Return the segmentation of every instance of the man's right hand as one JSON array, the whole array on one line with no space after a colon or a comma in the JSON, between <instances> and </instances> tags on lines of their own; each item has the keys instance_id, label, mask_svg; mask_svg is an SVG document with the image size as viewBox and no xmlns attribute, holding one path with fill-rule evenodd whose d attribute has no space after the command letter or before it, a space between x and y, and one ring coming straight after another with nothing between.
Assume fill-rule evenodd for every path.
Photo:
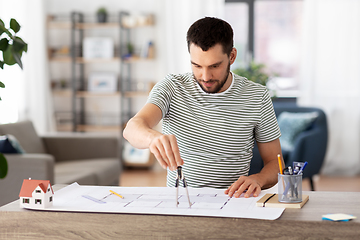
<instances>
[{"instance_id":1,"label":"man's right hand","mask_svg":"<svg viewBox=\"0 0 360 240\"><path fill-rule=\"evenodd\" d=\"M162 167L165 169L169 166L169 169L173 171L176 170L177 166L183 165L184 163L180 156L180 154L176 138L174 135L167 135L161 134L153 139L150 144L149 147L150 150L154 155Z\"/></svg>"},{"instance_id":2,"label":"man's right hand","mask_svg":"<svg viewBox=\"0 0 360 240\"><path fill-rule=\"evenodd\" d=\"M161 166L165 169L168 167L171 170L176 170L177 166L183 165L184 163L180 156L180 154L176 138L174 135L165 135L153 129L160 121L162 117L162 112L159 107L151 103L147 103L134 117L129 120L124 130L123 134L124 138L128 140L131 145L137 148L142 149L149 148L152 153L154 154Z\"/></svg>"}]
</instances>

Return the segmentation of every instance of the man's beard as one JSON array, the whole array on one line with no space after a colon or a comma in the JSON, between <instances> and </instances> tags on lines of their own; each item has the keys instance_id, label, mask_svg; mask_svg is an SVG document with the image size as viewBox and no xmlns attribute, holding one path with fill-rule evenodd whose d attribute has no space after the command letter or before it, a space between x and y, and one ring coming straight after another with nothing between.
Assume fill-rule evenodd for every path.
<instances>
[{"instance_id":1,"label":"man's beard","mask_svg":"<svg viewBox=\"0 0 360 240\"><path fill-rule=\"evenodd\" d=\"M201 79L197 79L193 73L194 78L198 84L202 89L205 92L211 94L218 93L222 88L225 84L228 78L230 71L230 62L229 62L226 73L226 75L222 80L212 79L211 79L207 81L206 82L214 82L218 83L217 87L212 91L209 91L200 84L200 82L205 82L204 80Z\"/></svg>"}]
</instances>

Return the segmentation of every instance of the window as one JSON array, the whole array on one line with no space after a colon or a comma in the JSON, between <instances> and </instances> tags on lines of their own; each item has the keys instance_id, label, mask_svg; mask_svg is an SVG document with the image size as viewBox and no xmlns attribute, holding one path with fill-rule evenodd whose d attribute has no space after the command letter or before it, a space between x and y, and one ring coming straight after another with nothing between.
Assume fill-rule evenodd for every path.
<instances>
[{"instance_id":1,"label":"window","mask_svg":"<svg viewBox=\"0 0 360 240\"><path fill-rule=\"evenodd\" d=\"M302 14L302 1L255 1L255 9L254 58L256 62L265 63L269 71L277 74L281 77L277 82L278 88L290 89L296 87L299 73L300 59L301 18Z\"/></svg>"},{"instance_id":2,"label":"window","mask_svg":"<svg viewBox=\"0 0 360 240\"><path fill-rule=\"evenodd\" d=\"M42 204L42 203L41 199L35 199L35 204L39 204L37 203L41 204Z\"/></svg>"},{"instance_id":3,"label":"window","mask_svg":"<svg viewBox=\"0 0 360 240\"><path fill-rule=\"evenodd\" d=\"M50 202L52 202L52 196L50 196L49 201Z\"/></svg>"},{"instance_id":4,"label":"window","mask_svg":"<svg viewBox=\"0 0 360 240\"><path fill-rule=\"evenodd\" d=\"M225 16L224 20L230 23L233 29L234 33L234 46L237 50L237 57L232 67L235 68L242 67L246 67L251 58L248 42L249 42L248 35L248 28L249 30L248 23L249 25L248 18L248 14L249 8L247 4L239 2L237 3L227 3L225 6Z\"/></svg>"},{"instance_id":5,"label":"window","mask_svg":"<svg viewBox=\"0 0 360 240\"><path fill-rule=\"evenodd\" d=\"M37 190L34 192L38 193L41 193L41 190Z\"/></svg>"},{"instance_id":6,"label":"window","mask_svg":"<svg viewBox=\"0 0 360 240\"><path fill-rule=\"evenodd\" d=\"M28 204L30 203L30 199L28 198L23 198L23 203Z\"/></svg>"},{"instance_id":7,"label":"window","mask_svg":"<svg viewBox=\"0 0 360 240\"><path fill-rule=\"evenodd\" d=\"M299 77L301 33L302 24L302 0L225 0L225 20L231 24L234 30L235 47L240 51L236 64L233 64L232 68L247 66L252 58L257 63L262 63L266 65L266 71L272 75L278 75L273 80L273 85L276 90L296 90L298 85Z\"/></svg>"},{"instance_id":8,"label":"window","mask_svg":"<svg viewBox=\"0 0 360 240\"><path fill-rule=\"evenodd\" d=\"M50 188L48 188L47 192L50 192Z\"/></svg>"}]
</instances>

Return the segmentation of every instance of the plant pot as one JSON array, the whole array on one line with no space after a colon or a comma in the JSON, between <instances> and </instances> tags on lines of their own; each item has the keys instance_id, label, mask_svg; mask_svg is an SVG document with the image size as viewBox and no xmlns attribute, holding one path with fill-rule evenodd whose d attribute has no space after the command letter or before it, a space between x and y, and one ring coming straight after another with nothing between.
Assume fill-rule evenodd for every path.
<instances>
[{"instance_id":1,"label":"plant pot","mask_svg":"<svg viewBox=\"0 0 360 240\"><path fill-rule=\"evenodd\" d=\"M97 13L97 18L99 23L105 23L107 20L107 14L105 13Z\"/></svg>"}]
</instances>

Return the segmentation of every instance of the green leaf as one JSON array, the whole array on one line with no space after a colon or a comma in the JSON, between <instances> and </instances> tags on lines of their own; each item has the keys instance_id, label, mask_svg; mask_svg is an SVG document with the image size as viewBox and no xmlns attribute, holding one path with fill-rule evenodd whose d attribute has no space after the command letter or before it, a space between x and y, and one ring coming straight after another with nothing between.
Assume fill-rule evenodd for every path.
<instances>
[{"instance_id":1,"label":"green leaf","mask_svg":"<svg viewBox=\"0 0 360 240\"><path fill-rule=\"evenodd\" d=\"M1 88L5 88L5 84L4 83L0 81L0 86Z\"/></svg>"},{"instance_id":2,"label":"green leaf","mask_svg":"<svg viewBox=\"0 0 360 240\"><path fill-rule=\"evenodd\" d=\"M16 37L13 40L13 51L18 53L23 51L27 44L20 38Z\"/></svg>"},{"instance_id":3,"label":"green leaf","mask_svg":"<svg viewBox=\"0 0 360 240\"><path fill-rule=\"evenodd\" d=\"M0 68L3 69L4 63L3 61L0 61Z\"/></svg>"},{"instance_id":4,"label":"green leaf","mask_svg":"<svg viewBox=\"0 0 360 240\"><path fill-rule=\"evenodd\" d=\"M20 53L12 51L14 52L12 52L13 56L13 57L18 65L19 65L22 70L23 68L23 67L21 59L21 55L22 55L20 51Z\"/></svg>"},{"instance_id":5,"label":"green leaf","mask_svg":"<svg viewBox=\"0 0 360 240\"><path fill-rule=\"evenodd\" d=\"M28 46L28 44L24 42L21 38L16 36L14 40L14 43L13 44L15 48L15 42L17 46L19 44L20 49L21 47L21 51L27 52Z\"/></svg>"},{"instance_id":6,"label":"green leaf","mask_svg":"<svg viewBox=\"0 0 360 240\"><path fill-rule=\"evenodd\" d=\"M16 34L20 29L21 27L20 26L16 20L12 18L10 21L10 27Z\"/></svg>"},{"instance_id":7,"label":"green leaf","mask_svg":"<svg viewBox=\"0 0 360 240\"><path fill-rule=\"evenodd\" d=\"M6 177L8 170L8 168L7 161L5 157L1 152L0 155L0 177L1 179Z\"/></svg>"},{"instance_id":8,"label":"green leaf","mask_svg":"<svg viewBox=\"0 0 360 240\"><path fill-rule=\"evenodd\" d=\"M254 62L251 62L249 67L248 69L242 68L235 69L233 72L235 72L234 73L247 78L247 79L265 86L269 78L269 76L266 72L265 70L266 66L263 64L258 64Z\"/></svg>"},{"instance_id":9,"label":"green leaf","mask_svg":"<svg viewBox=\"0 0 360 240\"><path fill-rule=\"evenodd\" d=\"M0 37L4 31L5 33L5 29L6 29L3 21L0 19Z\"/></svg>"},{"instance_id":10,"label":"green leaf","mask_svg":"<svg viewBox=\"0 0 360 240\"><path fill-rule=\"evenodd\" d=\"M6 50L8 46L8 40L6 38L2 38L0 41L0 51L6 51Z\"/></svg>"},{"instance_id":11,"label":"green leaf","mask_svg":"<svg viewBox=\"0 0 360 240\"><path fill-rule=\"evenodd\" d=\"M16 60L14 58L12 49L12 45L9 45L6 51L3 52L3 57L4 63L8 65L12 65L16 64Z\"/></svg>"}]
</instances>

